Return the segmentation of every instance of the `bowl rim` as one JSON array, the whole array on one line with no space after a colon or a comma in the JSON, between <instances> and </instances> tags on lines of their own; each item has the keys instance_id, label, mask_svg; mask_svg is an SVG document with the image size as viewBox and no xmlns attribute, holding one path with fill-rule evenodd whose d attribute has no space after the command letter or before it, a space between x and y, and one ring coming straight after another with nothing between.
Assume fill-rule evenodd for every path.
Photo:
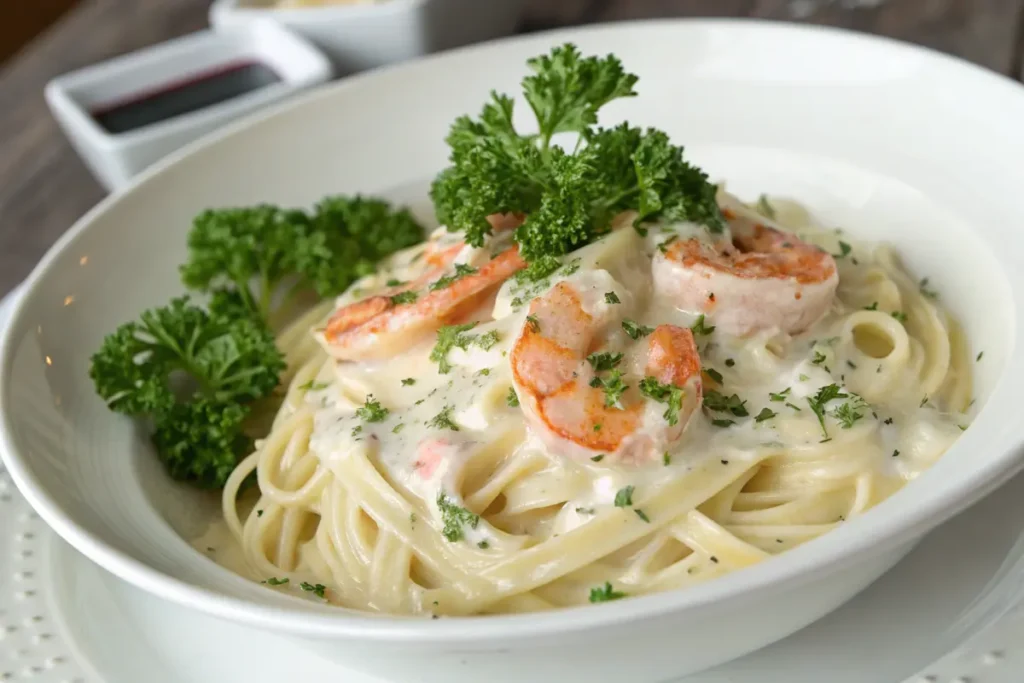
<instances>
[{"instance_id":1,"label":"bowl rim","mask_svg":"<svg viewBox=\"0 0 1024 683\"><path fill-rule=\"evenodd\" d=\"M127 186L112 193L84 215L46 252L24 283L0 342L0 456L22 494L48 525L77 550L118 577L160 598L222 618L275 632L318 637L340 637L389 643L437 643L486 644L513 638L538 638L571 632L577 635L611 625L620 626L677 612L734 604L765 588L780 590L805 581L813 573L817 579L840 570L843 560L866 550L873 555L909 546L927 532L984 497L1024 466L1019 442L990 444L1001 453L960 482L956 498L937 496L919 501L903 516L875 521L886 501L823 537L748 569L739 570L698 586L594 605L585 605L538 613L448 618L437 620L367 613L330 606L311 607L297 600L295 608L258 603L192 584L156 569L105 542L78 525L39 481L26 459L18 453L11 416L5 408L9 399L11 359L33 295L48 275L59 255L76 241L110 207L195 152L243 132L255 124L354 87L382 72L411 70L487 50L493 46L532 41L542 36L552 43L570 41L582 34L664 28L699 30L739 27L784 35L822 33L831 39L897 53L922 56L1019 97L1024 95L1024 86L1006 76L945 53L888 38L838 28L745 18L637 20L558 29L485 42L358 74L251 114L193 142L144 171ZM968 430L953 448L963 444L973 430ZM842 537L844 544L820 541ZM986 405L974 423L989 412Z\"/></svg>"}]
</instances>

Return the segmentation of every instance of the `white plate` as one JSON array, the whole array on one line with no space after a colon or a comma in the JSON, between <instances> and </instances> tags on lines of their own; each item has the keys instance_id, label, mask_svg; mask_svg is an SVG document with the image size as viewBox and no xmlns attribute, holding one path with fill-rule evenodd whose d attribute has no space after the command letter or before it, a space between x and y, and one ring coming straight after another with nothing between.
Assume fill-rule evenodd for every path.
<instances>
[{"instance_id":1,"label":"white plate","mask_svg":"<svg viewBox=\"0 0 1024 683\"><path fill-rule=\"evenodd\" d=\"M906 559L863 593L826 618L775 645L678 683L821 683L822 672L829 672L829 683L894 683L907 678L924 682L1019 683L1019 672L1024 670L1024 610L1017 603L1024 593L1024 475L1019 475L995 493L928 536ZM380 683L379 679L343 669L292 641L210 618L155 598L119 580L79 554L53 534L23 500L0 465L0 681L35 683L204 683L215 682L277 683L298 679L355 683ZM12 299L0 301L0 329L6 320ZM928 664L945 653L951 653L936 664Z\"/></svg>"},{"instance_id":2,"label":"white plate","mask_svg":"<svg viewBox=\"0 0 1024 683\"><path fill-rule=\"evenodd\" d=\"M530 36L461 51L353 78L187 150L142 176L130 190L113 196L66 235L36 270L3 344L3 437L10 471L39 513L75 547L137 586L200 612L293 637L346 665L387 675L447 683L502 680L517 683L532 668L534 680L663 680L734 658L822 617L895 564L923 535L999 486L1020 463L1016 387L1024 381L1024 355L1013 350L1024 334L1023 206L1015 197L1024 177L1017 161L1024 97L1019 86L972 66L910 47L852 34L742 22L658 22ZM912 486L818 539L752 568L692 587L584 609L485 619L400 620L347 612L269 591L213 563L184 543L195 523L207 521L190 494L170 485L128 421L111 416L86 376L90 353L114 326L181 291L177 265L184 260L186 226L202 208L263 201L303 206L329 192L411 192L423 200L423 182L445 163L442 134L456 114L476 110L489 87L512 91L524 71L523 61L569 38L586 53L612 51L643 75L642 97L614 103L606 123L623 118L660 127L690 145L694 160L747 198L759 191L801 197L822 220L893 244L918 276L942 273L939 290L985 356L976 373L980 414L956 445ZM903 613L878 615L863 648L836 654L827 678L835 680L843 656L856 661L899 642L887 666L948 649L976 622L954 620L978 593L973 591L949 615L914 606L943 629L893 635ZM886 606L901 604L905 590L882 601ZM86 590L75 591L76 602L91 600Z\"/></svg>"}]
</instances>

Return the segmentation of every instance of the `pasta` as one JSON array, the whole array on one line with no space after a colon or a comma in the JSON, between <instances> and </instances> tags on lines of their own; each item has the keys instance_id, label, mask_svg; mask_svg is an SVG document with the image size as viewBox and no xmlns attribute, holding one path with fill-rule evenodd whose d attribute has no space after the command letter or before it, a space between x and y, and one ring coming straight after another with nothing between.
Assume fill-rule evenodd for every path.
<instances>
[{"instance_id":1,"label":"pasta","mask_svg":"<svg viewBox=\"0 0 1024 683\"><path fill-rule=\"evenodd\" d=\"M734 336L676 305L652 286L651 262L670 240L689 237L688 226L656 225L646 236L621 228L569 255L563 267L538 284L509 279L463 318L479 322L443 356L451 371L440 372L434 334L384 359L348 362L331 357L310 331L322 328L335 309L387 288L387 280L413 280L427 245L405 249L335 302L325 302L292 325L277 340L288 361L287 390L268 434L236 469L222 493L225 523L244 554L244 570L250 577L358 610L409 615L472 615L546 610L690 586L753 565L818 537L888 497L934 462L965 429L972 386L965 342L956 323L901 265L891 248L858 243L816 225L798 204L776 199L756 207L801 239L836 255L839 283L825 313L807 329L790 335L774 327ZM621 286L608 300L621 299L641 328L669 323L696 330L704 388L704 406L695 410L679 439L645 462L567 457L544 445L517 405L510 353L529 319L530 302L564 281L601 270ZM821 392L832 385L837 398L826 400ZM254 472L259 487L242 490Z\"/></svg>"}]
</instances>

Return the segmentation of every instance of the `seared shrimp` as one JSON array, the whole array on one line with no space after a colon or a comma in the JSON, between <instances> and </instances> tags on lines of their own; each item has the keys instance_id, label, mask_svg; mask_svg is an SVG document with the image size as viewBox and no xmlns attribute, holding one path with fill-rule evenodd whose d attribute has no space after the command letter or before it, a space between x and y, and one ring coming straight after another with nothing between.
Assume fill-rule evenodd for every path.
<instances>
[{"instance_id":1,"label":"seared shrimp","mask_svg":"<svg viewBox=\"0 0 1024 683\"><path fill-rule=\"evenodd\" d=\"M508 278L526 265L515 245L477 267L474 263L454 264L467 245L464 241L443 245L432 243L427 246L424 260L428 267L422 275L412 281L338 309L316 336L328 353L341 360L360 360L386 358L418 342L421 338L476 308L484 297ZM488 218L497 231L512 229L522 220L519 216L496 216ZM448 271L455 265L454 274Z\"/></svg>"},{"instance_id":2,"label":"seared shrimp","mask_svg":"<svg viewBox=\"0 0 1024 683\"><path fill-rule=\"evenodd\" d=\"M644 339L631 343L621 329L621 309L628 309L630 295L605 271L590 271L556 284L548 293L532 301L525 324L514 343L510 356L514 387L530 428L551 452L580 460L601 455L609 461L642 462L661 457L666 447L679 438L701 400L702 391L698 351L691 330L670 325L659 325ZM608 351L604 342L628 341L621 354ZM622 304L609 304L604 293L617 292ZM622 382L628 388L617 392ZM661 389L651 391L652 383Z\"/></svg>"},{"instance_id":3,"label":"seared shrimp","mask_svg":"<svg viewBox=\"0 0 1024 683\"><path fill-rule=\"evenodd\" d=\"M732 234L732 242L707 243L695 238L673 242L655 255L652 267L655 288L663 295L670 297L679 308L704 314L709 322L729 334L744 336L759 330L776 327L785 333L796 333L806 329L824 314L830 305L838 284L838 271L833 257L823 250L773 226L766 220L726 199L722 211Z\"/></svg>"}]
</instances>

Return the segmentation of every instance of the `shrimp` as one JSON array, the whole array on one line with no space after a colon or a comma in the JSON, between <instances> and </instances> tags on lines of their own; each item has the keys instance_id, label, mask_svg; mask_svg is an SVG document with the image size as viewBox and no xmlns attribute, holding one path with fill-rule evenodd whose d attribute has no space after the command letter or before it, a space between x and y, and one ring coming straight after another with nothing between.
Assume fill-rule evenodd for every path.
<instances>
[{"instance_id":1,"label":"shrimp","mask_svg":"<svg viewBox=\"0 0 1024 683\"><path fill-rule=\"evenodd\" d=\"M776 328L791 334L805 330L825 313L831 304L838 284L836 261L827 252L784 231L735 202L727 199L722 211L729 225L733 240L710 244L694 238L672 242L654 256L652 271L655 288L661 295L670 297L679 308L704 314L710 323L729 334L744 336L763 329Z\"/></svg>"},{"instance_id":2,"label":"shrimp","mask_svg":"<svg viewBox=\"0 0 1024 683\"><path fill-rule=\"evenodd\" d=\"M531 303L529 314L512 348L510 358L514 387L531 430L551 452L579 460L602 455L609 462L639 463L661 457L666 447L679 439L702 397L699 355L691 330L666 324L657 326L646 338L631 345L624 354L612 353L602 365L587 355L602 349L603 341L628 340L620 328L620 310L628 310L629 296L606 271L589 271L563 281ZM635 374L679 390L676 402L658 403L658 399L644 399L636 389L628 389L609 404L608 385L631 379L618 368L631 365L643 370ZM606 291L621 291L622 304L610 304L603 298Z\"/></svg>"},{"instance_id":3,"label":"shrimp","mask_svg":"<svg viewBox=\"0 0 1024 683\"><path fill-rule=\"evenodd\" d=\"M475 309L490 292L526 265L515 244L476 268L469 264L457 264L454 274L446 274L467 247L463 240L450 244L429 243L425 251L426 272L412 281L342 307L333 313L323 329L316 332L315 336L327 352L336 359L353 361L386 358L413 345L442 326L453 322ZM495 215L488 219L497 231L511 230L522 221L522 217L514 215Z\"/></svg>"}]
</instances>

